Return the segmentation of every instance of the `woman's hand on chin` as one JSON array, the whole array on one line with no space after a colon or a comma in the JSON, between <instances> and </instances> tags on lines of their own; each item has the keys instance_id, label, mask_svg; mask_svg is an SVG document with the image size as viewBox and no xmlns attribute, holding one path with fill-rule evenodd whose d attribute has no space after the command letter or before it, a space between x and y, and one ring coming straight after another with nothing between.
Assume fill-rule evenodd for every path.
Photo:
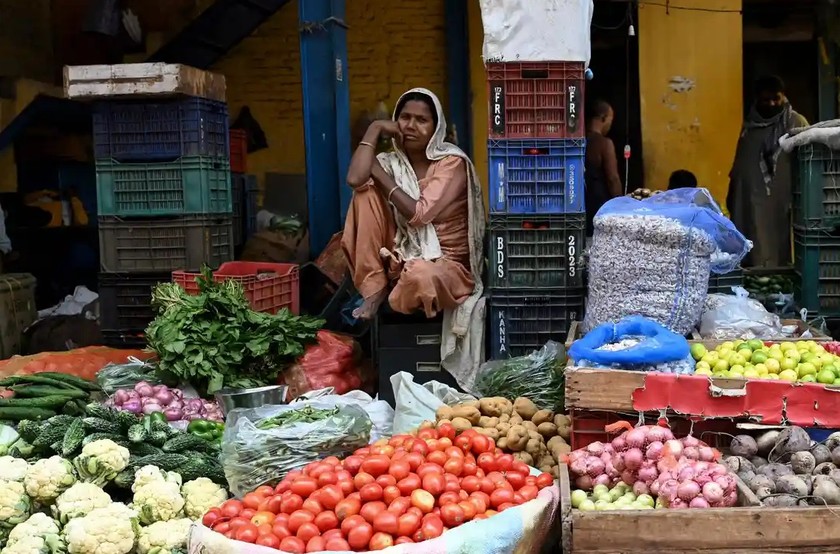
<instances>
[{"instance_id":1,"label":"woman's hand on chin","mask_svg":"<svg viewBox=\"0 0 840 554\"><path fill-rule=\"evenodd\" d=\"M371 127L376 126L380 136L384 133L387 137L396 139L400 142L402 142L402 133L397 122L392 120L380 120L372 122Z\"/></svg>"}]
</instances>

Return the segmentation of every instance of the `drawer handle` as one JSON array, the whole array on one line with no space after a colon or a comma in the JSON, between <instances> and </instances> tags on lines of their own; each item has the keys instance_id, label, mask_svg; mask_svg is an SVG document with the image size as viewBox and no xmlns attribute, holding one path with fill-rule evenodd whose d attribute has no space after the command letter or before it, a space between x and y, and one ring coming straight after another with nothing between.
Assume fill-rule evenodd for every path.
<instances>
[{"instance_id":1,"label":"drawer handle","mask_svg":"<svg viewBox=\"0 0 840 554\"><path fill-rule=\"evenodd\" d=\"M418 373L425 372L440 372L440 363L424 362L416 362L416 370Z\"/></svg>"},{"instance_id":2,"label":"drawer handle","mask_svg":"<svg viewBox=\"0 0 840 554\"><path fill-rule=\"evenodd\" d=\"M441 344L441 337L439 333L434 335L415 335L416 343L418 346L437 345Z\"/></svg>"}]
</instances>

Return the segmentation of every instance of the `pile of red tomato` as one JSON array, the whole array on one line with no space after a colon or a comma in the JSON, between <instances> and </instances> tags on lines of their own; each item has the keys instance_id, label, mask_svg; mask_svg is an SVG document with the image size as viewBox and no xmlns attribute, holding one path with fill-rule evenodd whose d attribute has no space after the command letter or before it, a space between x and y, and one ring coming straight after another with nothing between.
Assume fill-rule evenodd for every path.
<instances>
[{"instance_id":1,"label":"pile of red tomato","mask_svg":"<svg viewBox=\"0 0 840 554\"><path fill-rule=\"evenodd\" d=\"M276 487L262 486L238 500L230 500L206 513L202 524L229 538L283 550L294 554L324 551L356 551L379 550L398 544L419 542L438 537L447 530L473 520L479 520L536 498L540 489L554 484L550 473L532 477L527 465L498 450L492 440L471 430L456 437L454 430L444 426L440 429L420 430L417 435L398 435L360 449L343 460L330 457L290 472Z\"/></svg>"}]
</instances>

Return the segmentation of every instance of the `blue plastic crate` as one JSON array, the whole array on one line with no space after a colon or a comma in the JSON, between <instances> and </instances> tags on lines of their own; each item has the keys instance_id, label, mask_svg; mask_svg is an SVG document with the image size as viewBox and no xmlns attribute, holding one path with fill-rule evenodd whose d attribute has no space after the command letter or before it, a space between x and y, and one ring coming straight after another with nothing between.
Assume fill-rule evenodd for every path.
<instances>
[{"instance_id":1,"label":"blue plastic crate","mask_svg":"<svg viewBox=\"0 0 840 554\"><path fill-rule=\"evenodd\" d=\"M189 98L155 102L139 101L100 102L93 106L93 132L94 150L97 160L110 159L123 162L156 161L169 161L182 157L200 156L230 160L228 109L226 103L200 98Z\"/></svg>"},{"instance_id":2,"label":"blue plastic crate","mask_svg":"<svg viewBox=\"0 0 840 554\"><path fill-rule=\"evenodd\" d=\"M549 140L488 140L490 199L490 212L500 214L530 214L535 213L552 214L584 212L584 171L585 139L553 139Z\"/></svg>"}]
</instances>

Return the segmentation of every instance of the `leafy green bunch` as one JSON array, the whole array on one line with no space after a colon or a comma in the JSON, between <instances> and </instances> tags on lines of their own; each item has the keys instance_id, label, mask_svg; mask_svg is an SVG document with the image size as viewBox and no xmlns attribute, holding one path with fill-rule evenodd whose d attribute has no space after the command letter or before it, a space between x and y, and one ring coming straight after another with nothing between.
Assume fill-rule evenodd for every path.
<instances>
[{"instance_id":1,"label":"leafy green bunch","mask_svg":"<svg viewBox=\"0 0 840 554\"><path fill-rule=\"evenodd\" d=\"M153 292L152 303L158 315L146 330L146 338L150 347L158 353L160 370L176 378L187 381L212 393L224 387L245 388L272 383L285 366L304 353L306 344L313 342L324 321L306 316L295 316L285 308L275 315L252 311L241 284L233 280L215 282L210 269L204 268L197 280L199 291L197 295L189 295L179 285L172 283L159 284Z\"/></svg>"}]
</instances>

